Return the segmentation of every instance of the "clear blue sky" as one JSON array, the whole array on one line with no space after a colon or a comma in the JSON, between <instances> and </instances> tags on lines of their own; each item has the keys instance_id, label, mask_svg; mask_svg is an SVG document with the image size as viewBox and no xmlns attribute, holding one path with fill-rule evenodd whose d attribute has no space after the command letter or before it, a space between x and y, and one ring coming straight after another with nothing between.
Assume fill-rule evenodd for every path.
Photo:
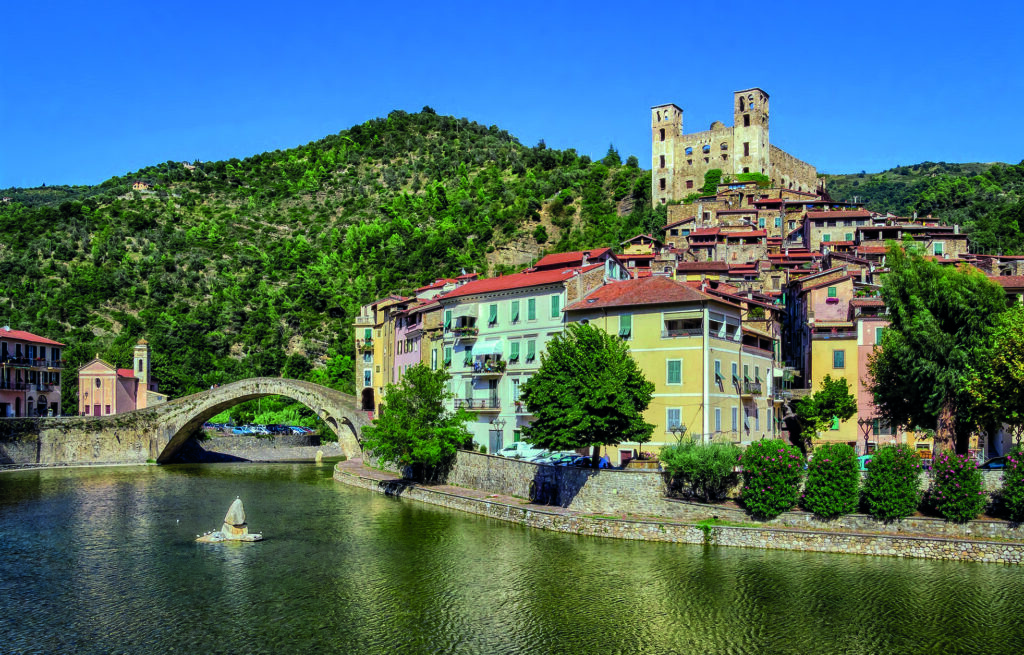
<instances>
[{"instance_id":1,"label":"clear blue sky","mask_svg":"<svg viewBox=\"0 0 1024 655\"><path fill-rule=\"evenodd\" d=\"M166 160L223 159L302 144L396 109L417 111L423 106L505 129L530 146L543 137L548 145L600 157L613 142L623 155L636 154L645 168L650 166L649 107L667 101L683 107L685 131L705 130L713 119L731 123L731 92L754 85L772 96L772 142L826 172L872 171L922 161L1020 161L1024 156L1024 130L1019 121L1024 106L1023 39L1024 10L1018 2L881 2L559 2L534 3L436 2L273 2L84 3L12 2L5 7L0 57L0 187L93 183Z\"/></svg>"}]
</instances>

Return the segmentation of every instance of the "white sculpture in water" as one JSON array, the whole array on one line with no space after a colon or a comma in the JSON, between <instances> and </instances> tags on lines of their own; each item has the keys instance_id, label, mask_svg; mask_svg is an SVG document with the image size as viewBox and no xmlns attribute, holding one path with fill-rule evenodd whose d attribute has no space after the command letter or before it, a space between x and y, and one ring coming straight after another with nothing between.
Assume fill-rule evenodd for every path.
<instances>
[{"instance_id":1,"label":"white sculpture in water","mask_svg":"<svg viewBox=\"0 0 1024 655\"><path fill-rule=\"evenodd\" d=\"M202 535L195 541L207 543L213 543L227 541L258 541L263 539L261 532L250 534L245 520L245 514L242 501L236 497L225 516L221 530Z\"/></svg>"}]
</instances>

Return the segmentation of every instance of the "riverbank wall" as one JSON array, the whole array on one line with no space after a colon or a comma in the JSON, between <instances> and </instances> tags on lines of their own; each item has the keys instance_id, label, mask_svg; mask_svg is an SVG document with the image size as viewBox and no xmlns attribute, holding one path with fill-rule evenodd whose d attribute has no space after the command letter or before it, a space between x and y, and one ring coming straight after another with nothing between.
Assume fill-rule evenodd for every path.
<instances>
[{"instance_id":1,"label":"riverbank wall","mask_svg":"<svg viewBox=\"0 0 1024 655\"><path fill-rule=\"evenodd\" d=\"M179 451L176 461L189 462L217 462L240 461L267 462L315 460L317 452L322 452L322 457L333 458L345 456L344 449L337 439L322 441L320 436L316 434L302 435L277 435L260 437L240 435L228 435L211 437L204 440L191 440Z\"/></svg>"}]
</instances>

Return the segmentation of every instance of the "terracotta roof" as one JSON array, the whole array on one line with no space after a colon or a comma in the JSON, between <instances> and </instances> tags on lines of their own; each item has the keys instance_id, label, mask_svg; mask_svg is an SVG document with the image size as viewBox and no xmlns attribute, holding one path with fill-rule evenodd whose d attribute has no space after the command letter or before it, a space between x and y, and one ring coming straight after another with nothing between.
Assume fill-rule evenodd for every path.
<instances>
[{"instance_id":1,"label":"terracotta roof","mask_svg":"<svg viewBox=\"0 0 1024 655\"><path fill-rule=\"evenodd\" d=\"M846 246L855 244L855 241L849 240L842 241L836 241L822 242L822 245L831 245L829 246L837 245L841 245Z\"/></svg>"},{"instance_id":2,"label":"terracotta roof","mask_svg":"<svg viewBox=\"0 0 1024 655\"><path fill-rule=\"evenodd\" d=\"M866 246L862 245L862 246L857 247L856 252L863 254L885 254L887 251L887 246Z\"/></svg>"},{"instance_id":3,"label":"terracotta roof","mask_svg":"<svg viewBox=\"0 0 1024 655\"><path fill-rule=\"evenodd\" d=\"M622 259L628 260L645 259L653 259L658 255L651 253L639 253L625 254L625 253L618 256Z\"/></svg>"},{"instance_id":4,"label":"terracotta roof","mask_svg":"<svg viewBox=\"0 0 1024 655\"><path fill-rule=\"evenodd\" d=\"M598 248L587 251L579 251L553 254L545 256L535 264L534 268L539 270L547 268L577 266L582 264L583 256L583 252L589 252L589 259L596 259L610 252L610 248Z\"/></svg>"},{"instance_id":5,"label":"terracotta roof","mask_svg":"<svg viewBox=\"0 0 1024 655\"><path fill-rule=\"evenodd\" d=\"M830 328L849 327L853 327L853 322L847 321L818 321L812 326L815 328Z\"/></svg>"},{"instance_id":6,"label":"terracotta roof","mask_svg":"<svg viewBox=\"0 0 1024 655\"><path fill-rule=\"evenodd\" d=\"M135 379L135 374L133 370L129 368L118 368L116 372L118 377L129 378Z\"/></svg>"},{"instance_id":7,"label":"terracotta roof","mask_svg":"<svg viewBox=\"0 0 1024 655\"><path fill-rule=\"evenodd\" d=\"M696 220L696 217L687 217L689 218L684 218L673 222L668 224L661 228L663 230L669 229L673 227L677 226L681 224Z\"/></svg>"},{"instance_id":8,"label":"terracotta roof","mask_svg":"<svg viewBox=\"0 0 1024 655\"><path fill-rule=\"evenodd\" d=\"M765 199L759 199L754 201L754 204L780 204L784 201L780 198L767 198Z\"/></svg>"},{"instance_id":9,"label":"terracotta roof","mask_svg":"<svg viewBox=\"0 0 1024 655\"><path fill-rule=\"evenodd\" d=\"M439 279L434 282L416 289L417 292L429 290L442 287L447 284L456 282L456 279Z\"/></svg>"},{"instance_id":10,"label":"terracotta roof","mask_svg":"<svg viewBox=\"0 0 1024 655\"><path fill-rule=\"evenodd\" d=\"M509 275L471 281L437 298L437 300L445 300L469 295L508 290L558 283L569 279L582 272L588 271L601 267L601 262L581 268L577 267L573 268L568 267L541 271L530 271Z\"/></svg>"},{"instance_id":11,"label":"terracotta roof","mask_svg":"<svg viewBox=\"0 0 1024 655\"><path fill-rule=\"evenodd\" d=\"M873 214L866 210L851 210L849 211L838 210L834 211L807 211L807 218L814 219L833 218L837 219L858 218L868 218Z\"/></svg>"},{"instance_id":12,"label":"terracotta roof","mask_svg":"<svg viewBox=\"0 0 1024 655\"><path fill-rule=\"evenodd\" d=\"M720 261L700 262L681 262L677 262L676 271L692 271L696 272L709 271L728 271L728 263Z\"/></svg>"},{"instance_id":13,"label":"terracotta roof","mask_svg":"<svg viewBox=\"0 0 1024 655\"><path fill-rule=\"evenodd\" d=\"M746 238L763 237L767 234L766 230L753 230L755 231L731 232L726 232L724 233L727 238Z\"/></svg>"},{"instance_id":14,"label":"terracotta roof","mask_svg":"<svg viewBox=\"0 0 1024 655\"><path fill-rule=\"evenodd\" d=\"M566 307L566 311L581 311L609 307L699 302L711 300L709 296L694 289L682 282L663 276L653 276L636 279L608 283L592 293L583 300Z\"/></svg>"},{"instance_id":15,"label":"terracotta roof","mask_svg":"<svg viewBox=\"0 0 1024 655\"><path fill-rule=\"evenodd\" d=\"M713 228L701 228L693 231L689 236L695 236L716 235L721 232L721 228L717 227Z\"/></svg>"},{"instance_id":16,"label":"terracotta roof","mask_svg":"<svg viewBox=\"0 0 1024 655\"><path fill-rule=\"evenodd\" d=\"M989 278L1005 288L1017 288L1024 287L1024 276L1001 276L999 277Z\"/></svg>"},{"instance_id":17,"label":"terracotta roof","mask_svg":"<svg viewBox=\"0 0 1024 655\"><path fill-rule=\"evenodd\" d=\"M754 214L757 212L756 208L749 208L747 209L725 209L716 211L717 214Z\"/></svg>"},{"instance_id":18,"label":"terracotta roof","mask_svg":"<svg viewBox=\"0 0 1024 655\"><path fill-rule=\"evenodd\" d=\"M884 307L885 305L884 301L880 298L855 298L850 301L850 305L856 307Z\"/></svg>"},{"instance_id":19,"label":"terracotta roof","mask_svg":"<svg viewBox=\"0 0 1024 655\"><path fill-rule=\"evenodd\" d=\"M644 238L654 241L660 242L660 240L654 237L650 234L639 234L624 241L622 241L620 245L622 245Z\"/></svg>"},{"instance_id":20,"label":"terracotta roof","mask_svg":"<svg viewBox=\"0 0 1024 655\"><path fill-rule=\"evenodd\" d=\"M7 326L2 327L4 328L0 328L0 337L7 339L19 340L26 341L48 345L64 346L65 344L36 335L27 331L15 330Z\"/></svg>"},{"instance_id":21,"label":"terracotta roof","mask_svg":"<svg viewBox=\"0 0 1024 655\"><path fill-rule=\"evenodd\" d=\"M457 280L471 279L475 279L478 277L478 273L465 273L457 276Z\"/></svg>"}]
</instances>

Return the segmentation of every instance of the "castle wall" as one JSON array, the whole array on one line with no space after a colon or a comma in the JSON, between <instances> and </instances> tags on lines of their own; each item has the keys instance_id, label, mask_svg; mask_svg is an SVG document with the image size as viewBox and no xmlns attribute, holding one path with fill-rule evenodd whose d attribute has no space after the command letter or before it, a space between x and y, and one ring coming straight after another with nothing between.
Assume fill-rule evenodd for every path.
<instances>
[{"instance_id":1,"label":"castle wall","mask_svg":"<svg viewBox=\"0 0 1024 655\"><path fill-rule=\"evenodd\" d=\"M792 189L800 191L816 191L819 183L817 178L816 169L811 165L796 158L772 144L770 158L771 164L769 176L772 180L772 185L787 188L792 184Z\"/></svg>"}]
</instances>

